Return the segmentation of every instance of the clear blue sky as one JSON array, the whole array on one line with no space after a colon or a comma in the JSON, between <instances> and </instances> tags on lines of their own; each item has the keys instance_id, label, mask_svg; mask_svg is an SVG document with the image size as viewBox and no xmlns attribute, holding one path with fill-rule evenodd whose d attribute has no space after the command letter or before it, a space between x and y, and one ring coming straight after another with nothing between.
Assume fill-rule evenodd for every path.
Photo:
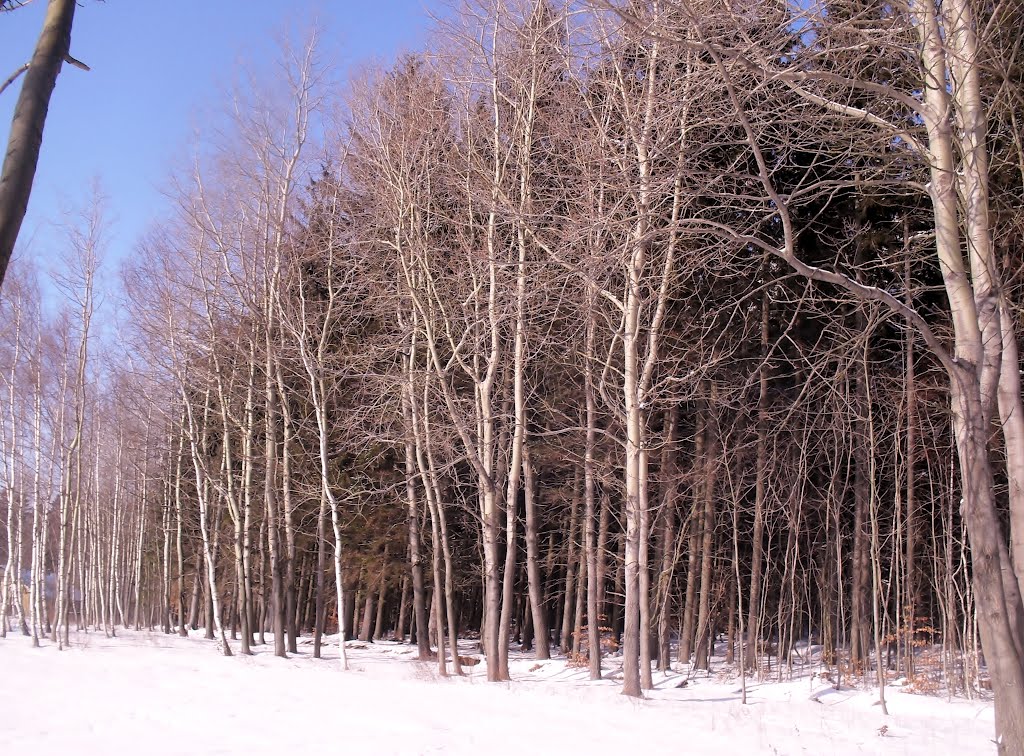
<instances>
[{"instance_id":1,"label":"clear blue sky","mask_svg":"<svg viewBox=\"0 0 1024 756\"><path fill-rule=\"evenodd\" d=\"M430 14L446 7L437 0L125 0L82 0L75 14L71 53L93 69L87 73L65 64L52 99L34 188L19 247L49 270L60 236L53 227L62 207L84 202L93 176L102 180L112 221L109 274L116 271L116 261L128 255L151 221L164 215L166 202L160 192L176 159L186 154L192 133L203 112L216 109L218 94L228 89L240 62L273 60L276 53L275 37L288 29L303 30L315 20L322 31L322 53L340 64L342 76L348 67L372 60L390 61L401 52L420 48L431 27ZM34 0L26 8L0 15L0 82L31 57L47 0ZM18 90L17 84L0 95L0 138L4 147Z\"/></svg>"}]
</instances>

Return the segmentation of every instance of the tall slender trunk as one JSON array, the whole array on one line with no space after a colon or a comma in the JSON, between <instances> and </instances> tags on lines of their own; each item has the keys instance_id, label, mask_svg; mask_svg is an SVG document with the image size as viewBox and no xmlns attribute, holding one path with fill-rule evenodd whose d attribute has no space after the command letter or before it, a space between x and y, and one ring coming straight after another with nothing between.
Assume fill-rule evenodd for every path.
<instances>
[{"instance_id":1,"label":"tall slender trunk","mask_svg":"<svg viewBox=\"0 0 1024 756\"><path fill-rule=\"evenodd\" d=\"M215 627L224 656L232 656L221 619L220 599L215 570L216 539L219 527L215 516L211 517L209 498L209 487L205 472L205 461L203 456L208 448L208 434L210 403L210 393L208 389L204 398L204 413L201 423L201 428L190 399L187 395L183 396L188 422L188 432L199 505L200 525L203 548L202 553L205 564L208 596L208 606L211 615L207 619L207 636Z\"/></svg>"},{"instance_id":2,"label":"tall slender trunk","mask_svg":"<svg viewBox=\"0 0 1024 756\"><path fill-rule=\"evenodd\" d=\"M405 417L405 471L410 569L412 584L414 617L419 661L427 661L430 657L430 644L427 629L428 619L422 561L422 551L419 518L419 506L417 500L415 481L417 467L414 446L413 404L416 400L412 383L412 363L415 353L415 336L413 336L406 371L406 384L403 388L402 399L403 413Z\"/></svg>"},{"instance_id":3,"label":"tall slender trunk","mask_svg":"<svg viewBox=\"0 0 1024 756\"><path fill-rule=\"evenodd\" d=\"M540 660L550 659L550 637L544 604L541 573L539 561L536 479L528 444L524 444L523 463L526 521L525 526L526 532L528 587L536 645L536 658Z\"/></svg>"},{"instance_id":4,"label":"tall slender trunk","mask_svg":"<svg viewBox=\"0 0 1024 756\"><path fill-rule=\"evenodd\" d=\"M195 553L195 566L193 572L193 583L188 620L188 627L192 630L198 629L199 623L201 593L202 585L201 581L203 572L204 558L204 549L197 549Z\"/></svg>"},{"instance_id":5,"label":"tall slender trunk","mask_svg":"<svg viewBox=\"0 0 1024 756\"><path fill-rule=\"evenodd\" d=\"M750 587L746 627L747 649L743 656L746 669L752 670L758 665L761 628L762 580L764 555L764 527L767 483L768 453L767 449L768 423L767 413L769 380L769 356L768 351L769 329L769 298L765 293L761 303L761 363L758 370L759 386L757 409L755 465L755 506L752 538Z\"/></svg>"},{"instance_id":6,"label":"tall slender trunk","mask_svg":"<svg viewBox=\"0 0 1024 756\"><path fill-rule=\"evenodd\" d=\"M437 514L444 565L444 593L448 627L449 645L452 651L453 669L454 674L463 675L461 663L458 653L458 620L455 607L455 567L449 540L445 500L438 480L437 467L434 458L434 445L429 418L431 414L426 411L429 394L430 378L424 384L422 425L423 431L423 445L417 445L417 459L428 495L428 504L432 500ZM426 465L423 464L423 446L426 450ZM419 428L418 422L414 422L414 427Z\"/></svg>"},{"instance_id":7,"label":"tall slender trunk","mask_svg":"<svg viewBox=\"0 0 1024 756\"><path fill-rule=\"evenodd\" d=\"M584 544L586 564L587 594L587 623L589 676L591 680L601 679L600 615L602 602L601 589L603 578L603 540L595 527L596 513L595 449L597 432L596 421L596 401L592 367L596 324L593 315L587 318L585 368L586 436L584 458ZM603 513L607 511L606 500L602 499L602 514L601 533L607 533L606 518Z\"/></svg>"},{"instance_id":8,"label":"tall slender trunk","mask_svg":"<svg viewBox=\"0 0 1024 756\"><path fill-rule=\"evenodd\" d=\"M700 493L703 489L704 481L699 479L692 488L692 495L689 515L687 519L688 545L687 573L681 633L678 649L678 660L683 663L689 663L693 650L695 627L698 578L699 580L698 565L700 558L701 534L703 529L704 501ZM704 412L697 412L697 421L694 439L694 459L699 462L705 457L706 437L705 427L706 417Z\"/></svg>"},{"instance_id":9,"label":"tall slender trunk","mask_svg":"<svg viewBox=\"0 0 1024 756\"><path fill-rule=\"evenodd\" d=\"M517 503L515 498L505 498L506 525L505 530L506 539L504 563L501 588L501 605L498 630L498 667L497 676L499 681L509 680L508 655L514 598L514 585L517 561ZM521 464L521 460L515 460L520 463L515 466L510 465L510 478L517 477Z\"/></svg>"},{"instance_id":10,"label":"tall slender trunk","mask_svg":"<svg viewBox=\"0 0 1024 756\"><path fill-rule=\"evenodd\" d=\"M39 638L45 631L46 614L45 599L45 590L40 590L45 573L45 523L48 518L43 500L41 483L42 463L42 388L43 372L38 366L35 371L33 406L34 462L32 491L33 495L32 546L30 582L30 599L32 619L31 629L34 648L39 646ZM38 352L42 341L42 329L38 328L36 346Z\"/></svg>"},{"instance_id":11,"label":"tall slender trunk","mask_svg":"<svg viewBox=\"0 0 1024 756\"><path fill-rule=\"evenodd\" d=\"M567 547L566 570L564 585L562 615L559 639L559 646L562 653L568 655L572 649L573 633L573 613L575 601L574 591L576 580L577 546L579 534L578 518L581 495L581 483L578 467L575 472L573 484L573 491L570 504L570 514Z\"/></svg>"},{"instance_id":12,"label":"tall slender trunk","mask_svg":"<svg viewBox=\"0 0 1024 756\"><path fill-rule=\"evenodd\" d=\"M865 449L867 436L865 431L866 403L866 385L864 377L858 373L855 379L855 406L859 407L854 435L854 508L852 565L850 659L856 669L866 663L869 647L868 593L870 574L869 538L867 534L868 515L867 511L870 495L870 481L867 467L870 463Z\"/></svg>"},{"instance_id":13,"label":"tall slender trunk","mask_svg":"<svg viewBox=\"0 0 1024 756\"><path fill-rule=\"evenodd\" d=\"M325 587L326 551L326 527L327 497L321 490L317 526L317 552L316 561L313 658L321 659L321 651L322 637L325 631L324 627L326 620Z\"/></svg>"},{"instance_id":14,"label":"tall slender trunk","mask_svg":"<svg viewBox=\"0 0 1024 756\"><path fill-rule=\"evenodd\" d=\"M709 645L713 643L713 633L711 611L711 599L713 572L713 553L715 529L715 503L718 462L718 440L714 407L718 398L712 385L709 404L703 409L707 415L704 428L706 438L704 444L703 515L701 555L700 596L697 623L697 632L695 668L709 670Z\"/></svg>"},{"instance_id":15,"label":"tall slender trunk","mask_svg":"<svg viewBox=\"0 0 1024 756\"><path fill-rule=\"evenodd\" d=\"M282 571L284 557L280 543L280 521L278 501L278 482L277 469L278 461L277 412L276 390L274 381L275 367L270 352L270 340L268 335L266 363L265 388L266 405L265 414L265 452L264 456L265 476L264 490L266 514L268 551L271 573L271 590L270 607L272 627L274 635L274 655L281 657L286 656L284 587Z\"/></svg>"},{"instance_id":16,"label":"tall slender trunk","mask_svg":"<svg viewBox=\"0 0 1024 756\"><path fill-rule=\"evenodd\" d=\"M908 322L904 341L905 361L906 427L905 445L906 469L906 534L904 587L905 593L905 607L897 607L905 613L906 635L906 673L912 677L915 670L915 648L917 601L917 557L918 523L916 487L917 445L917 432L918 420L913 329ZM906 302L909 308L913 306L910 285L910 258L908 253L905 263L905 276ZM906 240L909 223L904 221L904 235Z\"/></svg>"},{"instance_id":17,"label":"tall slender trunk","mask_svg":"<svg viewBox=\"0 0 1024 756\"><path fill-rule=\"evenodd\" d=\"M672 603L672 590L677 559L676 548L676 518L678 485L677 481L676 444L679 408L674 402L665 413L664 445L661 460L662 491L659 559L660 563L657 585L658 647L658 671L667 672L670 667L670 622Z\"/></svg>"},{"instance_id":18,"label":"tall slender trunk","mask_svg":"<svg viewBox=\"0 0 1024 756\"><path fill-rule=\"evenodd\" d=\"M408 609L410 602L410 583L408 575L406 573L402 578L399 602L399 611L394 635L394 639L400 643L404 643Z\"/></svg>"},{"instance_id":19,"label":"tall slender trunk","mask_svg":"<svg viewBox=\"0 0 1024 756\"><path fill-rule=\"evenodd\" d=\"M281 506L285 540L285 547L282 554L282 588L284 596L284 614L283 623L287 638L288 652L297 653L297 640L296 613L297 593L295 572L296 566L296 547L295 530L293 522L292 461L292 422L287 390L284 383L281 361L277 360L275 364L278 404L282 421L281 464L281 489L282 493Z\"/></svg>"},{"instance_id":20,"label":"tall slender trunk","mask_svg":"<svg viewBox=\"0 0 1024 756\"><path fill-rule=\"evenodd\" d=\"M639 557L638 561L639 579L639 630L640 670L641 686L643 690L650 690L654 688L651 668L652 662L652 636L650 603L651 599L651 586L649 556L650 550L651 515L649 505L649 452L645 447L641 452L641 459L639 543Z\"/></svg>"},{"instance_id":21,"label":"tall slender trunk","mask_svg":"<svg viewBox=\"0 0 1024 756\"><path fill-rule=\"evenodd\" d=\"M436 629L438 672L443 677L447 676L444 610L444 591L441 564L441 542L439 518L437 504L428 485L426 494L431 525L431 554L432 560L433 594L432 606L433 612L433 619ZM457 657L457 648L452 648L453 657Z\"/></svg>"},{"instance_id":22,"label":"tall slender trunk","mask_svg":"<svg viewBox=\"0 0 1024 756\"><path fill-rule=\"evenodd\" d=\"M865 386L867 446L869 465L868 470L869 480L870 558L872 585L872 623L875 657L876 679L878 687L880 708L883 715L888 715L885 693L885 671L883 666L879 603L882 597L882 579L880 561L880 546L876 481L876 441L872 403L868 341L866 340L863 352L862 367Z\"/></svg>"},{"instance_id":23,"label":"tall slender trunk","mask_svg":"<svg viewBox=\"0 0 1024 756\"><path fill-rule=\"evenodd\" d=\"M236 591L234 597L234 610L241 626L241 642L240 653L247 655L251 654L251 636L245 584L244 555L244 524L238 501L239 495L236 489L233 441L229 406L230 398L224 385L220 360L214 355L214 371L221 427L221 471L222 481L218 486L227 506L233 528L233 554L234 558ZM212 316L209 322L210 337L212 342L216 338L215 325ZM232 621L232 639L236 638L234 623Z\"/></svg>"},{"instance_id":24,"label":"tall slender trunk","mask_svg":"<svg viewBox=\"0 0 1024 756\"><path fill-rule=\"evenodd\" d=\"M18 495L18 487L15 480L20 450L18 442L20 426L17 410L17 399L16 390L19 358L21 351L22 319L22 303L15 298L14 305L14 348L9 372L6 378L8 386L8 399L7 413L0 416L0 440L3 448L7 511L6 529L7 533L7 556L0 593L0 637L6 637L8 626L8 611L12 597L21 612L22 602L22 582L20 566L20 537L16 537L16 530L20 531L22 497ZM22 613L22 624L24 627L24 618Z\"/></svg>"}]
</instances>

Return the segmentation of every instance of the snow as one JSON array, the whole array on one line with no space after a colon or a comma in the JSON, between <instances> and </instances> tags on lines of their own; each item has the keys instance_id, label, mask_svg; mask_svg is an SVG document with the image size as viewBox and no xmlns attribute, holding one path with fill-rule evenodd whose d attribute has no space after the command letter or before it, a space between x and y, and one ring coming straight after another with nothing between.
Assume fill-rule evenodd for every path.
<instances>
[{"instance_id":1,"label":"snow","mask_svg":"<svg viewBox=\"0 0 1024 756\"><path fill-rule=\"evenodd\" d=\"M994 754L992 703L913 695L892 686L885 692L891 717L881 715L876 690L834 689L830 682L810 677L792 682L748 683L748 705L740 704L739 680L692 676L684 688L676 687L686 676L655 673L656 689L641 701L619 695L621 663L609 658L605 670L609 680L590 682L585 669L568 667L563 659L536 663L529 655L515 655L510 664L513 683L487 684L483 662L462 679L439 679L435 663L418 663L410 646L387 642L349 644L350 672L341 671L333 638L323 660L312 659L308 638L293 657L278 660L263 646L251 657L221 657L210 640L120 630L114 639L95 632L72 635L72 648L61 652L48 643L35 650L28 639L12 633L0 645L0 753L211 754L367 753L378 754L510 754L532 756L548 753L650 754Z\"/></svg>"}]
</instances>

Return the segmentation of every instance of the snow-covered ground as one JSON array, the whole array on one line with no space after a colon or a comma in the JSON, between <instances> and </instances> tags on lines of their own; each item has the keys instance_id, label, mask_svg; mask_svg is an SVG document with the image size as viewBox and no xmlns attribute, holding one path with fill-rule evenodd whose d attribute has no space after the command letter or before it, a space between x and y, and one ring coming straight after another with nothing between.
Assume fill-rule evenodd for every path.
<instances>
[{"instance_id":1,"label":"snow-covered ground","mask_svg":"<svg viewBox=\"0 0 1024 756\"><path fill-rule=\"evenodd\" d=\"M679 689L680 674L655 675L656 689L642 702L619 695L619 664L611 658L605 671L611 680L590 683L584 670L570 668L561 660L537 663L526 657L511 662L512 684L487 684L483 664L473 667L466 679L438 679L435 664L415 662L411 648L393 643L349 644L350 672L341 672L334 638L324 660L312 660L310 644L288 660L275 659L264 646L253 657L219 657L212 641L150 633L121 632L112 640L99 633L75 634L72 649L60 652L50 644L34 650L27 639L13 633L0 643L0 754L304 754L514 754L520 756L581 753L600 754L920 754L928 756L994 753L991 703L914 695L892 687L886 692L891 717L880 714L876 691L841 689L819 679L748 685L748 705L740 704L739 681L696 677Z\"/></svg>"}]
</instances>

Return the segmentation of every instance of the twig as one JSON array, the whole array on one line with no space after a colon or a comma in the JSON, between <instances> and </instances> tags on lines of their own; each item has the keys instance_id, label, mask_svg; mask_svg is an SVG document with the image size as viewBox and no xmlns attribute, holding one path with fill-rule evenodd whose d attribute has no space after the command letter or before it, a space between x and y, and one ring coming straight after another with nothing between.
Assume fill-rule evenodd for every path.
<instances>
[{"instance_id":1,"label":"twig","mask_svg":"<svg viewBox=\"0 0 1024 756\"><path fill-rule=\"evenodd\" d=\"M2 0L0 3L0 13L7 12L12 12L28 5L33 0Z\"/></svg>"},{"instance_id":2,"label":"twig","mask_svg":"<svg viewBox=\"0 0 1024 756\"><path fill-rule=\"evenodd\" d=\"M70 64L75 67L85 71L91 71L91 68L87 65L73 57L69 54L65 54L64 61Z\"/></svg>"},{"instance_id":3,"label":"twig","mask_svg":"<svg viewBox=\"0 0 1024 756\"><path fill-rule=\"evenodd\" d=\"M21 66L9 77L0 86L0 94L1 94L23 74L29 67L29 63L26 63Z\"/></svg>"}]
</instances>

